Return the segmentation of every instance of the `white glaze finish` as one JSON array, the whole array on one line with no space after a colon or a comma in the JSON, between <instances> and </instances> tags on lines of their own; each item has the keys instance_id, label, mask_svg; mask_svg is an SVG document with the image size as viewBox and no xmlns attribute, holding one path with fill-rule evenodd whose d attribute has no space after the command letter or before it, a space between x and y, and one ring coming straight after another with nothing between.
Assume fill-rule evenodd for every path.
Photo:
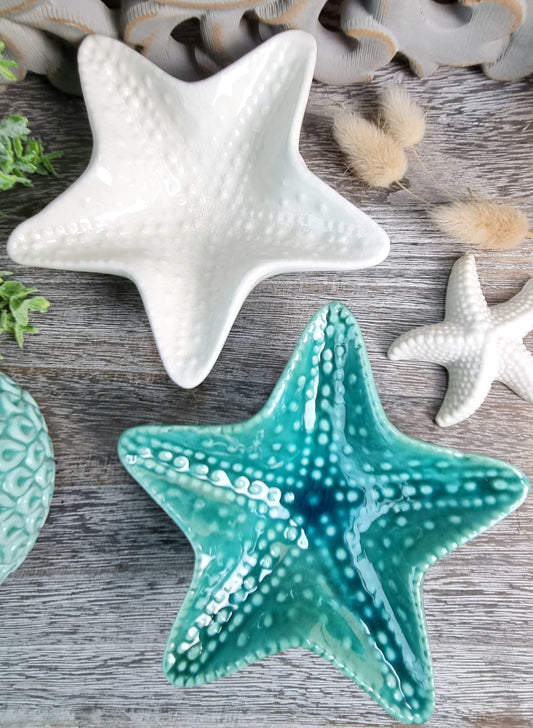
<instances>
[{"instance_id":1,"label":"white glaze finish","mask_svg":"<svg viewBox=\"0 0 533 728\"><path fill-rule=\"evenodd\" d=\"M533 402L533 356L526 349L522 340L533 327L533 279L529 280L520 292L507 302L489 307L482 293L473 255L465 255L454 263L448 282L445 319L442 323L417 328L397 338L389 349L388 356L394 360L419 360L441 364L447 368L449 377L447 392L436 418L436 423L443 427L456 424L469 417L481 406L495 380L502 382L527 401Z\"/></svg>"},{"instance_id":2,"label":"white glaze finish","mask_svg":"<svg viewBox=\"0 0 533 728\"><path fill-rule=\"evenodd\" d=\"M296 271L358 269L378 264L389 252L388 238L378 225L309 172L298 151L298 139L313 72L316 45L309 35L297 31L279 35L218 75L194 85L175 80L125 46L111 39L93 36L83 42L79 57L80 73L94 136L93 158L87 170L74 185L39 214L21 224L9 237L8 254L21 264L123 275L133 280L141 292L163 362L171 378L183 387L194 387L205 378L213 366L239 310L249 291L261 280L275 274Z\"/></svg>"}]
</instances>

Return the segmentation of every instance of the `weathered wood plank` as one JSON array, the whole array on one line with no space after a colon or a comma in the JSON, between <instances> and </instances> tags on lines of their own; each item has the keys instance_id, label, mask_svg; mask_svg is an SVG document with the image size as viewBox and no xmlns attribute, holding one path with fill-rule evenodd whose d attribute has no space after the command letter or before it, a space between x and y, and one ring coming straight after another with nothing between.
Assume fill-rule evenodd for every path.
<instances>
[{"instance_id":1,"label":"weathered wood plank","mask_svg":"<svg viewBox=\"0 0 533 728\"><path fill-rule=\"evenodd\" d=\"M445 373L436 366L386 361L386 350L396 336L411 327L441 320L448 269L464 250L437 233L424 207L404 192L369 191L348 176L331 136L331 117L339 104L371 111L379 83L400 79L429 108L428 133L419 150L427 165L455 193L471 187L484 194L517 201L533 220L533 85L528 81L506 85L488 80L474 70L441 70L422 83L397 65L379 74L373 85L342 88L314 85L302 136L302 154L312 170L383 224L393 240L390 258L373 270L341 274L286 275L264 282L248 298L211 376L194 391L180 390L165 376L137 292L131 282L107 276L18 268L0 250L0 264L38 287L54 304L22 356L12 342L0 340L4 371L33 393L48 420L58 462L57 485L50 516L30 557L0 588L0 726L7 728L114 728L169 725L213 727L266 726L392 728L395 724L371 699L325 661L302 651L292 651L270 658L224 680L202 688L178 690L166 683L160 665L165 640L192 574L193 554L183 535L120 466L116 456L116 440L125 427L147 422L208 423L240 420L256 412L266 400L306 322L319 306L337 298L350 306L360 321L381 396L391 420L407 433L436 442L507 459L533 476L533 408L502 386L495 385L483 407L465 423L442 431L432 422L445 390ZM435 667L437 704L431 728L525 728L533 724L533 561L533 500L514 515L429 570L425 588L426 611ZM14 190L1 197L0 239L24 217L33 214L77 177L90 157L90 133L81 100L65 96L36 77L0 96L0 113L25 113L48 147L64 149L57 179L38 179L35 188ZM533 271L530 242L513 252L477 255L482 285L490 304L515 294ZM436 203L446 197L413 161L407 179L414 190Z\"/></svg>"}]
</instances>

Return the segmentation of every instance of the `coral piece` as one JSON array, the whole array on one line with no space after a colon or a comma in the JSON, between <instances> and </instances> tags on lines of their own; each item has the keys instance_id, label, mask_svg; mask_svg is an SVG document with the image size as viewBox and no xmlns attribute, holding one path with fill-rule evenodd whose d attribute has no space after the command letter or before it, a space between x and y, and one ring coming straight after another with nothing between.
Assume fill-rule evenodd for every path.
<instances>
[{"instance_id":1,"label":"coral piece","mask_svg":"<svg viewBox=\"0 0 533 728\"><path fill-rule=\"evenodd\" d=\"M27 0L23 3L19 0L3 0L0 9L0 40L6 44L6 57L15 60L18 64L16 71L17 80L23 79L28 71L46 75L52 83L63 90L79 93L79 81L76 69L75 49L84 37L92 33L117 37L118 29L114 14L101 0Z\"/></svg>"},{"instance_id":2,"label":"coral piece","mask_svg":"<svg viewBox=\"0 0 533 728\"><path fill-rule=\"evenodd\" d=\"M533 0L526 0L526 16L524 22L512 35L509 43L496 61L483 64L483 69L487 76L496 80L509 81L516 80L529 75L533 72Z\"/></svg>"},{"instance_id":3,"label":"coral piece","mask_svg":"<svg viewBox=\"0 0 533 728\"><path fill-rule=\"evenodd\" d=\"M464 65L483 63L487 73L495 78L517 78L532 71L530 45L532 22L528 15L523 27L518 28L526 15L526 0L465 0L443 4L434 0L408 0L393 3L386 0L344 0L339 8L333 3L328 7L324 0L258 0L254 2L221 0L209 3L198 0L184 3L177 0L119 0L105 3L101 0L4 0L0 12L0 40L5 39L11 53L21 64L21 78L27 69L47 74L55 84L66 90L77 90L77 80L71 44L77 45L86 34L94 32L116 38L120 19L120 29L127 44L138 49L165 71L184 80L193 81L213 73L255 48L262 41L285 29L302 29L315 37L318 49L315 78L326 83L345 84L370 80L376 70L385 66L398 51L407 55L419 76L429 73L439 64ZM199 30L190 28L193 20L198 21Z\"/></svg>"},{"instance_id":4,"label":"coral piece","mask_svg":"<svg viewBox=\"0 0 533 728\"><path fill-rule=\"evenodd\" d=\"M314 78L326 83L345 84L370 80L377 69L385 67L398 51L408 57L415 72L422 76L431 73L439 64L466 65L485 63L489 73L502 74L511 65L515 77L532 71L527 40L531 35L527 19L524 30L518 29L525 16L524 0L463 0L459 3L440 4L432 0L408 0L393 3L386 0L346 0L340 5L340 30L325 28L320 19L325 5L324 0L281 0L239 4L222 0L209 4L200 2L185 4L167 0L123 0L123 29L126 42L139 47L145 55L173 75L190 80L234 60L274 33L287 29L301 29L314 35L319 50ZM198 18L204 51L178 42L172 35L175 28L191 18ZM256 32L245 19L252 15ZM509 52L504 51L513 32ZM489 65L501 57L496 67Z\"/></svg>"},{"instance_id":5,"label":"coral piece","mask_svg":"<svg viewBox=\"0 0 533 728\"><path fill-rule=\"evenodd\" d=\"M293 0L268 2L254 11L260 20L259 31L262 37L282 29L301 29L314 36L317 43L317 62L315 72L316 81L333 84L344 84L369 81L376 70L386 65L392 59L396 50L390 39L372 19L353 36L349 30L345 32L326 28L319 19L325 5L324 0L308 0L304 3ZM343 2L340 9L341 26L349 3Z\"/></svg>"},{"instance_id":6,"label":"coral piece","mask_svg":"<svg viewBox=\"0 0 533 728\"><path fill-rule=\"evenodd\" d=\"M358 33L357 39L347 38L342 32L328 30L318 20L325 4L324 0L308 0L302 3L295 0L267 0L263 2L237 4L220 0L214 3L181 4L164 0L124 0L122 16L123 34L126 42L140 48L147 57L168 72L184 80L193 80L201 76L203 71L212 72L214 68L224 66L248 52L260 42L283 30L292 29L304 30L315 37L318 49L315 78L326 83L346 83L369 80L371 72L389 63L396 49L372 19L366 28ZM174 39L172 32L180 24L192 18L199 18L204 53ZM253 33L245 19L246 12L252 12L258 29Z\"/></svg>"},{"instance_id":7,"label":"coral piece","mask_svg":"<svg viewBox=\"0 0 533 728\"><path fill-rule=\"evenodd\" d=\"M52 446L45 422L33 398L6 376L0 372L0 583L22 563L33 547L47 516L54 487L55 469Z\"/></svg>"},{"instance_id":8,"label":"coral piece","mask_svg":"<svg viewBox=\"0 0 533 728\"><path fill-rule=\"evenodd\" d=\"M422 605L422 583L427 568L438 558L458 547L516 508L528 493L526 476L505 463L436 446L405 437L387 420L377 393L360 330L352 314L342 304L331 304L318 312L307 327L269 401L257 415L239 424L205 427L139 426L123 433L118 450L124 466L185 532L195 551L196 564L192 583L169 637L163 664L167 677L174 685L191 686L220 678L245 665L286 648L303 646L329 659L397 719L410 723L423 723L432 713L434 697L431 663Z\"/></svg>"},{"instance_id":9,"label":"coral piece","mask_svg":"<svg viewBox=\"0 0 533 728\"><path fill-rule=\"evenodd\" d=\"M192 81L201 78L205 62L198 64L198 49L174 39L172 33L176 26L192 18L198 18L200 22L200 31L205 50L203 55L209 59L212 65L209 72L216 70L239 58L258 45L259 39L252 36L243 20L243 16L247 9L246 5L219 2L205 5L201 3L180 5L176 3L153 0L122 0L122 31L125 42L140 49L143 54L166 72L183 80Z\"/></svg>"},{"instance_id":10,"label":"coral piece","mask_svg":"<svg viewBox=\"0 0 533 728\"><path fill-rule=\"evenodd\" d=\"M442 323L417 328L399 337L389 349L388 357L395 360L418 360L437 363L447 367L449 378L447 392L435 421L441 426L453 425L469 417L481 406L494 380L504 383L526 401L533 402L533 357L524 346L522 339L533 327L533 279L529 280L520 292L507 302L489 308L482 293L473 255L466 255L455 262L450 275L447 289L445 318Z\"/></svg>"},{"instance_id":11,"label":"coral piece","mask_svg":"<svg viewBox=\"0 0 533 728\"><path fill-rule=\"evenodd\" d=\"M364 268L381 262L390 250L387 236L377 224L309 172L298 152L298 136L312 77L315 47L312 37L294 30L277 36L214 77L192 85L176 80L124 45L103 37L90 37L83 42L78 63L95 140L95 150L89 168L70 190L11 233L8 254L19 263L116 274L130 277L140 289L164 365L172 378L180 385L193 388L209 374L247 293L262 279L283 272Z\"/></svg>"},{"instance_id":12,"label":"coral piece","mask_svg":"<svg viewBox=\"0 0 533 728\"><path fill-rule=\"evenodd\" d=\"M369 0L363 4L355 0L347 0L342 18L342 29L347 34L357 39L371 28L388 37L391 48L407 57L414 72L420 76L426 76L436 70L439 65L465 66L494 61L499 58L508 43L510 34L517 30L524 18L524 8L521 0L462 0L458 3L441 4L431 0L403 0L397 3L386 0Z\"/></svg>"}]
</instances>

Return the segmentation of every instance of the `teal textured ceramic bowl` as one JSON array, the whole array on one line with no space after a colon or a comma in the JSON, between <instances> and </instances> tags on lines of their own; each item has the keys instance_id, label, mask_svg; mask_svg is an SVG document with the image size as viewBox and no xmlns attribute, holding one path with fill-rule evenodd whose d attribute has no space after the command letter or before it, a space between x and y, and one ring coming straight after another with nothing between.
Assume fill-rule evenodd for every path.
<instances>
[{"instance_id":1,"label":"teal textured ceramic bowl","mask_svg":"<svg viewBox=\"0 0 533 728\"><path fill-rule=\"evenodd\" d=\"M429 565L502 518L521 503L530 484L522 473L503 462L424 443L403 435L387 420L377 393L360 330L350 311L337 302L320 310L306 328L282 376L264 408L251 419L234 425L201 427L141 426L124 432L118 450L125 467L185 532L196 553L193 581L169 637L163 669L171 682L185 687L214 680L263 657L290 647L304 647L324 656L373 696L393 717L408 723L423 723L432 713L434 697L432 670L422 604L422 580Z\"/></svg>"},{"instance_id":2,"label":"teal textured ceramic bowl","mask_svg":"<svg viewBox=\"0 0 533 728\"><path fill-rule=\"evenodd\" d=\"M55 469L52 446L45 421L32 396L5 375L0 372L0 583L22 563L33 547L48 514L54 487Z\"/></svg>"}]
</instances>

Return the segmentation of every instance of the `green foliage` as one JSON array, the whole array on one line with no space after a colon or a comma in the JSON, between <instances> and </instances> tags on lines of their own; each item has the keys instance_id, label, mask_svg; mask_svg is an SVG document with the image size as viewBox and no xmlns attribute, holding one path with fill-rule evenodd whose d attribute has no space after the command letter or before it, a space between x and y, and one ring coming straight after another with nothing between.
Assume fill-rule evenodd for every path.
<instances>
[{"instance_id":1,"label":"green foliage","mask_svg":"<svg viewBox=\"0 0 533 728\"><path fill-rule=\"evenodd\" d=\"M13 115L0 120L0 191L10 190L16 184L33 186L27 174L56 174L51 160L62 156L61 152L45 154L41 140L31 138L27 117ZM14 336L20 348L23 348L25 335L38 333L38 329L29 324L30 312L46 312L51 304L45 298L38 296L30 296L38 289L25 287L20 281L3 279L13 274L6 271L0 271L0 335L6 332ZM15 81L16 77L10 69L18 64L2 57L6 45L0 40L0 76L9 81Z\"/></svg>"},{"instance_id":2,"label":"green foliage","mask_svg":"<svg viewBox=\"0 0 533 728\"><path fill-rule=\"evenodd\" d=\"M35 334L39 331L28 323L30 312L46 312L51 304L45 298L38 296L30 296L38 289L32 288L26 288L21 282L14 280L4 281L4 277L13 275L6 271L0 271L0 335L5 332L12 334L16 340L20 348L23 348L24 334Z\"/></svg>"},{"instance_id":3,"label":"green foliage","mask_svg":"<svg viewBox=\"0 0 533 728\"><path fill-rule=\"evenodd\" d=\"M52 164L52 160L61 156L62 152L53 152L46 155L41 141L30 137L30 131L27 118L15 114L0 121L0 191L8 190L18 183L28 186L33 185L26 175L35 173L40 175L55 174L55 170Z\"/></svg>"},{"instance_id":4,"label":"green foliage","mask_svg":"<svg viewBox=\"0 0 533 728\"><path fill-rule=\"evenodd\" d=\"M1 57L5 49L5 43L0 40L0 76L9 81L16 81L16 77L10 69L13 67L17 66L17 61L5 59Z\"/></svg>"}]
</instances>

